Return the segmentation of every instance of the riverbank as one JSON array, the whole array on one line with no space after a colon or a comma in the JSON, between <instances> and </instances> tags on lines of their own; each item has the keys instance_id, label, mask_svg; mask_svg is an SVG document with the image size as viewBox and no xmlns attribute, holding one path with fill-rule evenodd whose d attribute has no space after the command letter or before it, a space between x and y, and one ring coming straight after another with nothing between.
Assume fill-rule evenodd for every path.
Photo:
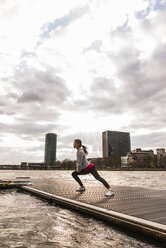
<instances>
[{"instance_id":1,"label":"riverbank","mask_svg":"<svg viewBox=\"0 0 166 248\"><path fill-rule=\"evenodd\" d=\"M166 171L166 167L165 169L163 168L135 168L121 167L123 168L118 168L114 169L110 168L111 169L107 168L106 169L102 168L103 169L99 168L98 169L98 170L103 171Z\"/></svg>"},{"instance_id":2,"label":"riverbank","mask_svg":"<svg viewBox=\"0 0 166 248\"><path fill-rule=\"evenodd\" d=\"M130 168L126 167L118 168L99 168L97 167L96 166L97 170L102 171L166 171L166 168ZM25 169L21 168L0 168L0 170L39 170L43 171L44 170L49 171L47 170L56 171L60 171L64 170L66 171L70 170L69 171L76 169L74 168L69 169L63 168L42 168L37 167L33 168L23 168Z\"/></svg>"},{"instance_id":3,"label":"riverbank","mask_svg":"<svg viewBox=\"0 0 166 248\"><path fill-rule=\"evenodd\" d=\"M97 168L98 171L166 171L166 169L156 168L151 169L153 168L122 168L112 169L106 168L108 169L102 168ZM8 170L8 168L4 169L5 168L0 168L0 170L6 170L19 171L17 170L22 171L22 170L25 171L31 171L35 170L48 171L63 171L63 170L68 171L75 170L73 169L63 169L65 168L59 169L50 169L52 168L46 169L41 169L37 168L29 169L13 169L9 168Z\"/></svg>"}]
</instances>

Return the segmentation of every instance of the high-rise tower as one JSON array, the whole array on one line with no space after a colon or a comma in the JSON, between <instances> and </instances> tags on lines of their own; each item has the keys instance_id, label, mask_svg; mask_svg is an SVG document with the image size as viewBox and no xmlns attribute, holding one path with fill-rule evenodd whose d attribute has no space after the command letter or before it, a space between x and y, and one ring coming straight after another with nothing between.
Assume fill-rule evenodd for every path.
<instances>
[{"instance_id":1,"label":"high-rise tower","mask_svg":"<svg viewBox=\"0 0 166 248\"><path fill-rule=\"evenodd\" d=\"M102 141L103 153L103 157L110 157L112 152L113 152L120 156L126 156L127 153L131 151L130 137L130 133L126 132L110 131L104 131L106 132L102 132Z\"/></svg>"},{"instance_id":2,"label":"high-rise tower","mask_svg":"<svg viewBox=\"0 0 166 248\"><path fill-rule=\"evenodd\" d=\"M55 165L56 155L56 151L57 139L57 135L53 133L47 133L45 139L45 149L44 162L45 166L53 166Z\"/></svg>"}]
</instances>

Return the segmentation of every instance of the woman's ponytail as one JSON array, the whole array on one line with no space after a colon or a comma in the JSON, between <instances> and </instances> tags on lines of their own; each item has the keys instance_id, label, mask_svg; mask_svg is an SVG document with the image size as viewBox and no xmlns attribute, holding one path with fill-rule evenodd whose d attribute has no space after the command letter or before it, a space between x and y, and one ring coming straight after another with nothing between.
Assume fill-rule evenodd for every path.
<instances>
[{"instance_id":1,"label":"woman's ponytail","mask_svg":"<svg viewBox=\"0 0 166 248\"><path fill-rule=\"evenodd\" d=\"M87 155L88 154L87 147L83 145L82 146L82 147L84 151L85 154Z\"/></svg>"}]
</instances>

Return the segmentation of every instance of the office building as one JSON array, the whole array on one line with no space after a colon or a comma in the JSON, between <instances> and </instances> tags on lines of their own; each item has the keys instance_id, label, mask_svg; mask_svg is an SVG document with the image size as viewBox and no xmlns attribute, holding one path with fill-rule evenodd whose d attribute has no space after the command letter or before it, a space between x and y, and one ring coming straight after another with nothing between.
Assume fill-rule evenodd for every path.
<instances>
[{"instance_id":1,"label":"office building","mask_svg":"<svg viewBox=\"0 0 166 248\"><path fill-rule=\"evenodd\" d=\"M127 132L109 131L104 131L106 132L102 132L102 141L103 153L103 157L110 157L111 155L111 153L115 153L120 156L126 156L127 154L127 153L131 152L130 135L131 134Z\"/></svg>"},{"instance_id":2,"label":"office building","mask_svg":"<svg viewBox=\"0 0 166 248\"><path fill-rule=\"evenodd\" d=\"M48 133L47 135L46 133L45 142L45 147L44 164L46 166L53 166L55 165L56 157L56 151L57 139L57 135L53 133Z\"/></svg>"}]
</instances>

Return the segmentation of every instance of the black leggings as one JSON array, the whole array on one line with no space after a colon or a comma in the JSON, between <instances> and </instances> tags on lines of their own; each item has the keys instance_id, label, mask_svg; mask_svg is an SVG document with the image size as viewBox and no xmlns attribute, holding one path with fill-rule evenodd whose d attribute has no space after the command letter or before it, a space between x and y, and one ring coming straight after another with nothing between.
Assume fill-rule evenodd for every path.
<instances>
[{"instance_id":1,"label":"black leggings","mask_svg":"<svg viewBox=\"0 0 166 248\"><path fill-rule=\"evenodd\" d=\"M92 167L87 171L84 169L83 168L80 172L74 171L72 174L73 178L78 182L81 187L83 186L83 185L79 177L78 176L78 175L82 175L91 173L95 178L96 179L103 183L103 184L107 189L111 187L110 186L102 177L101 178L97 171L94 165L93 167Z\"/></svg>"}]
</instances>

